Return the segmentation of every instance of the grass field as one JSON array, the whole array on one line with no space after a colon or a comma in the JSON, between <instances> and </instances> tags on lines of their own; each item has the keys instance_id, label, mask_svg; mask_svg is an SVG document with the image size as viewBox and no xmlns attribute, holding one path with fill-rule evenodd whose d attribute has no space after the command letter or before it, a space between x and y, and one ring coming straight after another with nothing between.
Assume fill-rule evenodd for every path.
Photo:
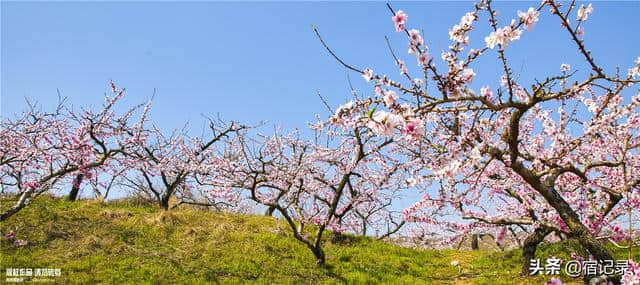
<instances>
[{"instance_id":1,"label":"grass field","mask_svg":"<svg viewBox=\"0 0 640 285\"><path fill-rule=\"evenodd\" d=\"M5 282L5 268L61 268L61 276L52 278L58 284L235 284L239 283L266 284L315 284L320 283L383 284L544 284L544 278L523 278L518 275L521 259L520 251L486 251L424 250L404 248L362 237L351 237L341 242L334 243L328 240L325 247L327 255L327 268L315 267L312 254L285 231L278 233L274 218L260 216L226 214L187 208L163 212L153 207L123 201L104 204L93 201L68 202L64 200L46 197L36 201L0 225L2 234L16 229L17 238L27 240L27 246L17 247L3 237L1 262L2 278L0 282ZM553 255L567 259L575 247L570 243L544 246L538 253L541 259ZM569 280L562 276L564 282L579 284L582 280ZM460 267L451 266L453 260L459 260ZM617 256L625 258L624 252L618 251Z\"/></svg>"}]
</instances>

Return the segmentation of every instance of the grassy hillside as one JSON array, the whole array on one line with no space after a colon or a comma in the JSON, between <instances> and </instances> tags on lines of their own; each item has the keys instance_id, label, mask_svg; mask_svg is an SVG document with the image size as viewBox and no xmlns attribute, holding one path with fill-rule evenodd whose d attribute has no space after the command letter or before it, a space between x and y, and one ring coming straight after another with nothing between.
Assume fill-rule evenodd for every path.
<instances>
[{"instance_id":1,"label":"grassy hillside","mask_svg":"<svg viewBox=\"0 0 640 285\"><path fill-rule=\"evenodd\" d=\"M491 251L418 250L398 247L366 238L354 237L339 243L326 242L327 265L325 269L317 268L309 251L285 232L278 234L274 218L258 216L223 214L184 208L162 213L153 207L123 202L103 204L91 201L67 202L60 199L44 198L35 202L16 215L0 225L0 230L3 234L16 228L17 238L29 241L25 247L16 247L6 240L2 241L1 282L5 280L5 268L61 268L61 276L53 279L59 283L158 284L223 284L250 283L269 284L276 283L293 284L339 283L450 284L542 284L542 278L519 278L520 251L499 252ZM552 254L567 257L570 251L566 246L551 246L542 250L542 258ZM460 262L460 268L450 265L452 259Z\"/></svg>"}]
</instances>

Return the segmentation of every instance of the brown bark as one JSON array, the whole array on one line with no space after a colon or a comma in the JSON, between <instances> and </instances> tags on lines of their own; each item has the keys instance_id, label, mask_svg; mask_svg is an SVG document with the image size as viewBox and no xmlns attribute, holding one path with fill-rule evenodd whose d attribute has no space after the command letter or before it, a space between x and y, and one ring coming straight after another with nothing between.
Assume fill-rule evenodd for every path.
<instances>
[{"instance_id":1,"label":"brown bark","mask_svg":"<svg viewBox=\"0 0 640 285\"><path fill-rule=\"evenodd\" d=\"M270 217L268 216L273 216L274 210L275 212L275 207L269 206L271 207L266 208L268 209L266 210L264 215Z\"/></svg>"},{"instance_id":2,"label":"brown bark","mask_svg":"<svg viewBox=\"0 0 640 285\"><path fill-rule=\"evenodd\" d=\"M324 267L325 265L325 255L323 249L320 247L315 247L311 249L316 259L316 265L320 267Z\"/></svg>"},{"instance_id":3,"label":"brown bark","mask_svg":"<svg viewBox=\"0 0 640 285\"><path fill-rule=\"evenodd\" d=\"M471 249L474 250L479 250L479 240L480 238L478 234L473 234L472 236L471 245Z\"/></svg>"},{"instance_id":4,"label":"brown bark","mask_svg":"<svg viewBox=\"0 0 640 285\"><path fill-rule=\"evenodd\" d=\"M588 251L597 261L615 260L611 252L600 242L594 236L582 222L579 216L564 199L554 188L555 180L560 174L560 172L553 173L542 182L519 162L515 162L511 167L526 180L529 185L530 185L543 196L550 206L554 208L566 225L569 230L567 236L578 241L582 247ZM585 276L585 284L588 284L595 276ZM609 280L615 284L619 284L619 277L611 276L613 280Z\"/></svg>"},{"instance_id":5,"label":"brown bark","mask_svg":"<svg viewBox=\"0 0 640 285\"><path fill-rule=\"evenodd\" d=\"M456 248L456 250L460 250L460 249L465 241L466 241L466 237L464 236L462 236Z\"/></svg>"},{"instance_id":6,"label":"brown bark","mask_svg":"<svg viewBox=\"0 0 640 285\"><path fill-rule=\"evenodd\" d=\"M169 201L171 197L171 193L173 193L173 191L169 192L168 190L164 195L160 196L160 198L158 201L161 208L166 211L169 210Z\"/></svg>"},{"instance_id":7,"label":"brown bark","mask_svg":"<svg viewBox=\"0 0 640 285\"><path fill-rule=\"evenodd\" d=\"M72 188L68 197L68 200L71 201L76 201L78 197L80 188L80 186L84 178L83 174L81 173L79 173L75 178L73 183Z\"/></svg>"},{"instance_id":8,"label":"brown bark","mask_svg":"<svg viewBox=\"0 0 640 285\"><path fill-rule=\"evenodd\" d=\"M530 275L530 260L535 259L535 254L537 247L551 231L547 228L539 227L534 230L534 232L525 239L523 245L523 260L521 272L521 276L526 276Z\"/></svg>"},{"instance_id":9,"label":"brown bark","mask_svg":"<svg viewBox=\"0 0 640 285\"><path fill-rule=\"evenodd\" d=\"M598 260L614 260L611 252L604 247L590 232L586 226L581 221L579 216L553 187L556 179L561 173L554 173L545 179L543 184L539 178L534 175L520 163L516 162L511 167L532 186L536 190L542 195L545 199L557 212L570 230L568 236L575 239Z\"/></svg>"}]
</instances>

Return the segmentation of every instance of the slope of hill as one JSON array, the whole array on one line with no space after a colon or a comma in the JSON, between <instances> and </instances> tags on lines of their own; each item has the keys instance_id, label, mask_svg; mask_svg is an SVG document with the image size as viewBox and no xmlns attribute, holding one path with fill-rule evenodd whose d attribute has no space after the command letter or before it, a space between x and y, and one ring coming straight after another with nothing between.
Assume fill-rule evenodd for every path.
<instances>
[{"instance_id":1,"label":"slope of hill","mask_svg":"<svg viewBox=\"0 0 640 285\"><path fill-rule=\"evenodd\" d=\"M0 264L3 283L6 277L5 268L60 268L61 276L52 278L56 283L157 284L226 284L247 283L270 284L362 283L426 284L543 284L543 278L519 278L520 252L516 250L507 252L491 251L420 250L400 247L362 237L351 237L339 242L326 241L327 268L317 268L309 251L290 236L286 230L278 232L274 218L260 216L228 214L184 208L163 212L152 207L123 201L104 204L93 201L68 202L64 200L46 197L36 201L19 213L0 225L2 235L14 229L17 238L28 241L28 245L17 247L6 238L2 238L2 260ZM570 251L560 245L543 249L543 255L553 254L567 257ZM459 267L450 265L453 260L459 261Z\"/></svg>"}]
</instances>

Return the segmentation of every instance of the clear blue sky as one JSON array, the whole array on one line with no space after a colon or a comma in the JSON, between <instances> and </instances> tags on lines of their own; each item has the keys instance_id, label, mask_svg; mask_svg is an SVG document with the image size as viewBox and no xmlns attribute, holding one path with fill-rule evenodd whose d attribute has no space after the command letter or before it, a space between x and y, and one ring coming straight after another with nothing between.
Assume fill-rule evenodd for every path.
<instances>
[{"instance_id":1,"label":"clear blue sky","mask_svg":"<svg viewBox=\"0 0 640 285\"><path fill-rule=\"evenodd\" d=\"M145 102L157 89L151 116L160 127L167 130L180 127L189 120L196 135L204 120L199 114L220 115L223 119L252 123L262 120L288 128L303 128L319 114L328 115L316 94L318 89L334 108L350 98L346 71L326 53L312 32L310 24L316 24L326 40L340 56L356 66L368 67L397 79L401 79L384 43L384 35L389 36L396 51L407 63L411 70L416 71L415 59L406 54L406 39L395 32L385 2L257 3L208 2L101 2L3 2L1 6L1 62L0 113L4 118L25 108L25 97L38 101L46 108L53 108L57 99L56 87L75 105L101 105L110 78L128 89L128 104ZM624 72L640 54L637 16L640 12L640 2L594 2L594 10L585 27L587 42L598 62L609 71L619 65ZM551 73L557 73L562 62L581 70L589 70L555 17L545 10L532 33L525 32L520 40L511 45L507 53L518 76L526 85ZM450 44L447 30L472 8L472 2L394 2L393 6L409 13L408 27L423 29L425 38L435 58ZM502 73L494 52L472 66L478 74L474 86L490 85L495 88ZM497 3L502 26L508 24L518 9L524 10L540 2ZM481 47L489 31L484 22L470 35L472 47ZM371 88L358 75L351 73L353 84L362 92L371 93ZM405 199L400 207L413 203L414 199Z\"/></svg>"},{"instance_id":2,"label":"clear blue sky","mask_svg":"<svg viewBox=\"0 0 640 285\"><path fill-rule=\"evenodd\" d=\"M326 53L311 31L311 24L316 24L328 43L347 61L361 67L367 66L400 79L384 43L384 35L390 36L395 49L407 62L411 70L416 71L415 59L406 55L406 40L395 32L384 2L315 3L149 2L114 2L110 3L72 2L1 2L1 115L8 116L25 108L24 97L39 101L46 108L52 108L57 98L56 87L75 105L100 104L110 78L128 89L128 103L144 102L157 90L152 116L163 129L181 127L187 121L199 128L203 121L199 114L219 114L225 119L252 123L263 120L289 128L302 127L318 113L326 115L326 111L315 94L318 89L334 108L349 98L347 72ZM640 2L594 2L594 10L585 27L587 41L599 63L610 71L619 64L624 72L640 54L637 16L640 12ZM587 69L556 19L546 9L532 33L525 32L521 40L512 45L508 51L513 67L525 83L559 70L560 63L570 63L574 68ZM392 5L409 13L408 27L424 29L426 40L436 58L450 44L447 31L472 6L471 2L397 2ZM496 86L501 73L493 54L473 66L478 75L473 84ZM496 3L503 26L516 16L516 9L525 10L540 3L536 2ZM488 32L483 23L471 36L472 47L481 47ZM361 92L371 92L360 77L351 73L352 80Z\"/></svg>"}]
</instances>

